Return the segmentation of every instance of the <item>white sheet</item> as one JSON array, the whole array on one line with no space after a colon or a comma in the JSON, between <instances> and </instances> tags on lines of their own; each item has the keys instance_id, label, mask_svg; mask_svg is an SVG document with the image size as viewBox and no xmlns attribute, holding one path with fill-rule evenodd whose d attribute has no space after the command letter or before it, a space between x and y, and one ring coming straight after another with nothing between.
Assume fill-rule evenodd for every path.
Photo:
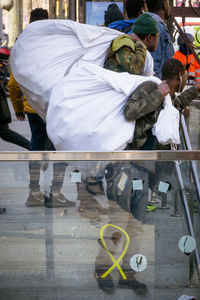
<instances>
[{"instance_id":1,"label":"white sheet","mask_svg":"<svg viewBox=\"0 0 200 300\"><path fill-rule=\"evenodd\" d=\"M50 94L54 86L57 84L71 71L72 67L76 68L77 64L82 64L93 63L97 65L103 66L107 50L112 40L123 33L117 31L106 27L100 27L82 24L69 20L44 20L30 23L19 37L11 52L10 60L11 68L15 78L29 102L36 112L45 120ZM153 74L153 61L151 56L148 52L147 58L147 62L145 66L145 76Z\"/></svg>"},{"instance_id":2,"label":"white sheet","mask_svg":"<svg viewBox=\"0 0 200 300\"><path fill-rule=\"evenodd\" d=\"M51 94L47 116L47 132L54 145L57 150L104 151L123 150L127 144L132 141L135 127L135 122L127 122L124 118L123 111L124 105L132 91L140 84L145 81L151 80L159 84L161 80L155 77L148 77L133 75L126 73L118 73L107 70L93 64L86 64L70 72L53 90Z\"/></svg>"}]
</instances>

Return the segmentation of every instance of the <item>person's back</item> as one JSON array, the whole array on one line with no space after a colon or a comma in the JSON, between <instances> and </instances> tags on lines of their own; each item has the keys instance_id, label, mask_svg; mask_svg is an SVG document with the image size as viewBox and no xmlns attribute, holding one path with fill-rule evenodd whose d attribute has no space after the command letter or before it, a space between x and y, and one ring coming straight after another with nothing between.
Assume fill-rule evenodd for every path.
<instances>
[{"instance_id":1,"label":"person's back","mask_svg":"<svg viewBox=\"0 0 200 300\"><path fill-rule=\"evenodd\" d=\"M153 74L153 61L151 57L147 52L147 50L151 51L155 51L158 41L158 36L159 30L156 21L152 17L145 13L140 16L136 21L134 25L132 30L133 34L125 34L120 36L113 40L108 50L108 54L105 60L104 68L114 71L119 72L127 72L131 74L148 76ZM144 74L145 64L149 58L152 62L151 66L146 74Z\"/></svg>"},{"instance_id":2,"label":"person's back","mask_svg":"<svg viewBox=\"0 0 200 300\"><path fill-rule=\"evenodd\" d=\"M133 1L131 0L127 0L125 3L125 8L128 19L120 19L122 20L117 19L107 25L108 27L125 33L131 33L132 31L132 27L136 20L142 13L147 11L146 2L143 0L137 0Z\"/></svg>"},{"instance_id":3,"label":"person's back","mask_svg":"<svg viewBox=\"0 0 200 300\"><path fill-rule=\"evenodd\" d=\"M159 28L160 31L159 40L158 46L155 52L151 52L151 54L154 60L154 71L156 76L161 79L162 74L162 67L165 62L167 60L172 58L174 54L174 50L168 30L166 25L165 24L164 20L168 18L169 16L170 11L169 0L147 0L146 2L148 9L148 14L149 14L157 21Z\"/></svg>"}]
</instances>

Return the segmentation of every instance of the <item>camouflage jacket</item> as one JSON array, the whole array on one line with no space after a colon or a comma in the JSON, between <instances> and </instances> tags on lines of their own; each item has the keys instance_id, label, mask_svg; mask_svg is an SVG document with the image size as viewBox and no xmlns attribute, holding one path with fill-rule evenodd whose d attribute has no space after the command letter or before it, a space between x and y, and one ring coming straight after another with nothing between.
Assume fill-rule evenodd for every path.
<instances>
[{"instance_id":1,"label":"camouflage jacket","mask_svg":"<svg viewBox=\"0 0 200 300\"><path fill-rule=\"evenodd\" d=\"M124 35L120 35L120 36L113 40L108 50L108 53L106 59L105 58L104 68L117 72L127 72L131 74L139 75L141 74L144 67L146 55L146 47L143 43L138 41L134 42L130 36L125 34Z\"/></svg>"},{"instance_id":2,"label":"camouflage jacket","mask_svg":"<svg viewBox=\"0 0 200 300\"><path fill-rule=\"evenodd\" d=\"M148 129L151 129L156 122L160 111L163 107L163 103L164 99L163 95L158 91L156 82L147 81L138 86L132 93L129 97L127 102L124 108L124 116L127 121L132 121L136 120L133 142L127 145L126 150L138 150L143 146L147 139L147 135L146 133ZM176 97L174 96L172 99L174 106L181 112L186 105L187 107L190 103L198 94L195 87L191 87Z\"/></svg>"}]
</instances>

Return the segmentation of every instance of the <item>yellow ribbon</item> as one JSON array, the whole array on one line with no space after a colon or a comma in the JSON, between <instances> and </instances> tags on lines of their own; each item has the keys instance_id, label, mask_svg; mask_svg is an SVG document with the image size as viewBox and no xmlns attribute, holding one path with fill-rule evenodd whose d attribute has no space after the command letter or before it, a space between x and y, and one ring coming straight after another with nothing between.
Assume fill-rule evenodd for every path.
<instances>
[{"instance_id":1,"label":"yellow ribbon","mask_svg":"<svg viewBox=\"0 0 200 300\"><path fill-rule=\"evenodd\" d=\"M121 228L115 225L110 224L106 224L101 228L100 235L100 240L101 240L104 247L110 257L113 262L113 264L101 277L101 278L105 278L115 267L117 267L120 273L124 280L125 278L126 280L126 276L123 271L119 263L126 253L130 243L130 239L128 234ZM106 245L106 244L103 237L103 233L106 227L108 227L109 226L114 227L118 229L123 232L126 237L126 244L122 253L116 261L115 259L111 253Z\"/></svg>"}]
</instances>

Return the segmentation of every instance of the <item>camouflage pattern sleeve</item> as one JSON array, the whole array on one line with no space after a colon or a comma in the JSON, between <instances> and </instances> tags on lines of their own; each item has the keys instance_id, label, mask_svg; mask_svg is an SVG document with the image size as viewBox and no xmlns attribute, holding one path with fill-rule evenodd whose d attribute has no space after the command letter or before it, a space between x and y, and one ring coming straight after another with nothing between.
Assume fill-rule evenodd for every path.
<instances>
[{"instance_id":1,"label":"camouflage pattern sleeve","mask_svg":"<svg viewBox=\"0 0 200 300\"><path fill-rule=\"evenodd\" d=\"M188 89L181 93L179 96L175 97L174 101L174 105L178 110L182 111L184 107L189 105L191 101L197 97L198 95L197 91L195 87L192 87Z\"/></svg>"},{"instance_id":2,"label":"camouflage pattern sleeve","mask_svg":"<svg viewBox=\"0 0 200 300\"><path fill-rule=\"evenodd\" d=\"M150 81L146 81L138 86L132 93L129 97L128 100L125 105L124 110L124 115L126 120L128 121L132 121L137 120L144 117L148 114L155 111L159 106L163 103L164 99L163 95L158 91L156 83Z\"/></svg>"},{"instance_id":3,"label":"camouflage pattern sleeve","mask_svg":"<svg viewBox=\"0 0 200 300\"><path fill-rule=\"evenodd\" d=\"M130 36L125 34L120 36L113 40L108 50L108 53L106 59L105 58L104 68L117 72L127 72L131 74L141 75L144 67L146 55L146 47L143 43L138 41L134 42Z\"/></svg>"},{"instance_id":4,"label":"camouflage pattern sleeve","mask_svg":"<svg viewBox=\"0 0 200 300\"><path fill-rule=\"evenodd\" d=\"M144 67L146 55L146 47L142 44L144 43L136 42L135 47L135 52L132 51L132 49L126 46L124 46L117 51L116 54L116 59L118 64L123 72L127 72L131 74L139 75L142 74L143 69Z\"/></svg>"}]
</instances>

